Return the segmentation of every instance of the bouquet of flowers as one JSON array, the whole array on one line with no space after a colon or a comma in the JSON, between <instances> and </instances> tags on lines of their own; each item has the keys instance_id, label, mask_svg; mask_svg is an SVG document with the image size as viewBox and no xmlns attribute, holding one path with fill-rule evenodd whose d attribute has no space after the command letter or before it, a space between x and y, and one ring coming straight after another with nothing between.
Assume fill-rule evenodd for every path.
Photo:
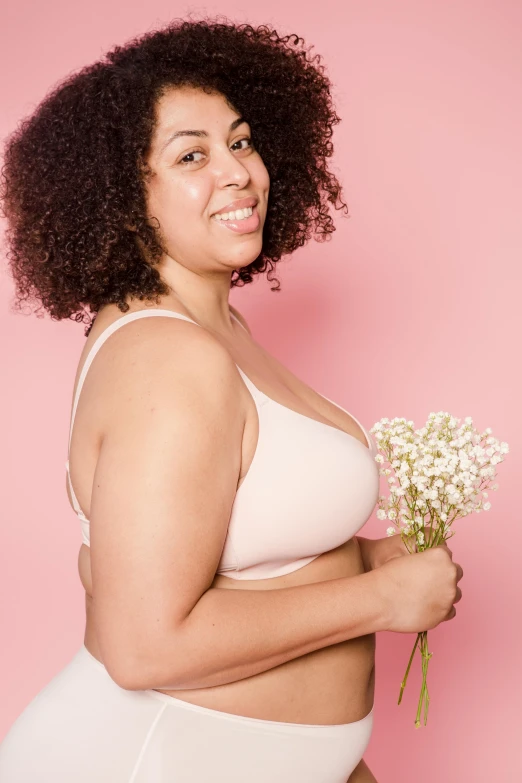
<instances>
[{"instance_id":1,"label":"bouquet of flowers","mask_svg":"<svg viewBox=\"0 0 522 783\"><path fill-rule=\"evenodd\" d=\"M388 477L390 497L379 496L377 518L391 520L394 525L387 528L387 536L400 535L408 553L419 552L438 545L454 535L451 526L457 518L491 509L487 491L498 489L498 484L489 483L496 478L495 466L504 460L502 455L509 452L509 445L492 437L490 427L480 433L473 426L472 417L465 417L463 426L459 426L460 420L443 411L430 414L426 423L420 430L414 430L414 423L403 418L382 419L371 428L380 451L374 460L382 465L387 460L390 467L381 467L379 473ZM427 675L429 660L432 656L428 651L428 631L418 634L401 686L398 702L400 704L415 651L418 645L422 661L422 683L415 724L419 729L422 706L425 705L424 726L427 722L429 702Z\"/></svg>"}]
</instances>

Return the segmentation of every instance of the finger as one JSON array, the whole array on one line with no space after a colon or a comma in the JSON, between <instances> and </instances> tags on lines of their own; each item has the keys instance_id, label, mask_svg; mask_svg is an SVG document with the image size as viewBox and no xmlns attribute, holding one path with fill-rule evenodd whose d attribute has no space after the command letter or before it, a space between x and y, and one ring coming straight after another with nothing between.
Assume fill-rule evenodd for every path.
<instances>
[{"instance_id":1,"label":"finger","mask_svg":"<svg viewBox=\"0 0 522 783\"><path fill-rule=\"evenodd\" d=\"M456 564L457 568L457 582L459 582L461 578L462 580L463 574L463 570L460 564Z\"/></svg>"},{"instance_id":2,"label":"finger","mask_svg":"<svg viewBox=\"0 0 522 783\"><path fill-rule=\"evenodd\" d=\"M462 597L462 591L461 589L457 587L456 594L456 596L453 603L456 603L460 601Z\"/></svg>"}]
</instances>

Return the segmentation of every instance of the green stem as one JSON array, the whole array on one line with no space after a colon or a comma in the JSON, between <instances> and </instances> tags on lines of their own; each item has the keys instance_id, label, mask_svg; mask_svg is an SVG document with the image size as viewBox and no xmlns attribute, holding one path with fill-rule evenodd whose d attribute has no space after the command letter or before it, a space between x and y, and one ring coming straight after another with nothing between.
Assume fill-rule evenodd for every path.
<instances>
[{"instance_id":1,"label":"green stem","mask_svg":"<svg viewBox=\"0 0 522 783\"><path fill-rule=\"evenodd\" d=\"M433 654L428 652L428 631L422 633L421 649L422 663L422 683L416 718L415 724L416 728L420 728L420 718L423 702L425 706L424 717L424 724L426 727L429 705L429 696L427 684L427 676L429 661Z\"/></svg>"},{"instance_id":2,"label":"green stem","mask_svg":"<svg viewBox=\"0 0 522 783\"><path fill-rule=\"evenodd\" d=\"M400 695L399 694L398 704L400 704L402 700L403 693L405 688L409 672L414 655L416 649L418 644L421 637L420 632L417 636L416 641L411 654L409 661L408 666L401 684Z\"/></svg>"},{"instance_id":3,"label":"green stem","mask_svg":"<svg viewBox=\"0 0 522 783\"><path fill-rule=\"evenodd\" d=\"M424 703L424 725L427 725L427 720L429 705L429 696L427 682L427 677L429 661L433 654L428 652L428 631L418 633L401 686L398 704L401 703L403 694L415 652L420 641L420 646L419 650L421 655L422 682L415 723L415 727L419 728L421 724L421 714Z\"/></svg>"}]
</instances>

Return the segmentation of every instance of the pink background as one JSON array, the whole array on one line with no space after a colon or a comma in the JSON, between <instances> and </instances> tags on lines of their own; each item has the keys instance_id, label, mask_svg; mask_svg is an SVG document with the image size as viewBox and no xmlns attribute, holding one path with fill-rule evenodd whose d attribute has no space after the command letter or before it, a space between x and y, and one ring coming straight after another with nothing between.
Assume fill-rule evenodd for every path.
<instances>
[{"instance_id":1,"label":"pink background","mask_svg":"<svg viewBox=\"0 0 522 783\"><path fill-rule=\"evenodd\" d=\"M450 546L465 571L456 619L430 632L430 714L427 728L413 728L420 683L420 658L416 658L401 706L396 705L400 686L415 636L387 633L378 635L375 727L365 758L380 783L521 781L520 568L521 525L516 507L521 467L520 381L522 205L521 4L515 1L438 3L422 1L285 3L267 0L264 6L226 2L195 6L165 2L123 2L92 0L89 4L21 1L4 8L0 50L2 138L67 74L100 57L106 49L179 16L225 13L231 21L273 24L280 34L296 32L325 57L342 123L335 129L335 166L344 184L351 219L334 212L337 230L329 244L312 242L277 267L283 291L273 295L265 278L231 293L230 301L245 315L256 338L306 382L351 410L368 427L383 416L406 416L420 426L431 411L446 410L461 418L470 415L479 429L490 426L495 436L510 443L511 452L498 470L499 492L491 494L492 510L461 521ZM83 341L83 325L12 313L12 283L4 272L0 278L2 448L0 547L0 737L39 690L69 661L84 639L84 597L76 570L81 527L68 503L65 488L65 464L73 378ZM373 538L384 536L386 525L374 513L360 534Z\"/></svg>"}]
</instances>

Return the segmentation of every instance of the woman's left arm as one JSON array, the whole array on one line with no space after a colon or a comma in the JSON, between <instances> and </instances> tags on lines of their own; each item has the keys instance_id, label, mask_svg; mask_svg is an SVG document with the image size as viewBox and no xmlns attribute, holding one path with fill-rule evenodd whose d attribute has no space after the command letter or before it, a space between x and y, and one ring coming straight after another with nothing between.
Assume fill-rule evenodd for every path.
<instances>
[{"instance_id":1,"label":"woman's left arm","mask_svg":"<svg viewBox=\"0 0 522 783\"><path fill-rule=\"evenodd\" d=\"M377 539L370 539L360 536L355 537L359 544L362 559L365 572L370 571L381 566L387 561L416 551L415 542L415 537L412 533L407 548L400 533L396 534ZM424 530L426 541L433 537L432 526L426 525Z\"/></svg>"},{"instance_id":2,"label":"woman's left arm","mask_svg":"<svg viewBox=\"0 0 522 783\"><path fill-rule=\"evenodd\" d=\"M360 536L355 536L358 542L365 572L370 571L381 566L389 560L398 557L415 552L415 540L412 534L408 549L402 539L402 535L398 533L393 535L378 539L370 539ZM373 774L363 759L359 763L350 776L347 783L378 783ZM425 526L425 535L430 536L431 526Z\"/></svg>"},{"instance_id":3,"label":"woman's left arm","mask_svg":"<svg viewBox=\"0 0 522 783\"><path fill-rule=\"evenodd\" d=\"M399 533L395 535L377 539L371 539L356 535L359 545L365 573L379 567L389 560L409 553Z\"/></svg>"},{"instance_id":4,"label":"woman's left arm","mask_svg":"<svg viewBox=\"0 0 522 783\"><path fill-rule=\"evenodd\" d=\"M354 536L358 543L365 572L372 570L370 563L370 551L373 540L360 536Z\"/></svg>"},{"instance_id":5,"label":"woman's left arm","mask_svg":"<svg viewBox=\"0 0 522 783\"><path fill-rule=\"evenodd\" d=\"M403 541L400 534L396 534L377 539L371 539L360 536L356 536L360 549L365 572L370 571L381 566L387 561L410 553ZM411 550L415 552L413 539L409 545Z\"/></svg>"}]
</instances>

